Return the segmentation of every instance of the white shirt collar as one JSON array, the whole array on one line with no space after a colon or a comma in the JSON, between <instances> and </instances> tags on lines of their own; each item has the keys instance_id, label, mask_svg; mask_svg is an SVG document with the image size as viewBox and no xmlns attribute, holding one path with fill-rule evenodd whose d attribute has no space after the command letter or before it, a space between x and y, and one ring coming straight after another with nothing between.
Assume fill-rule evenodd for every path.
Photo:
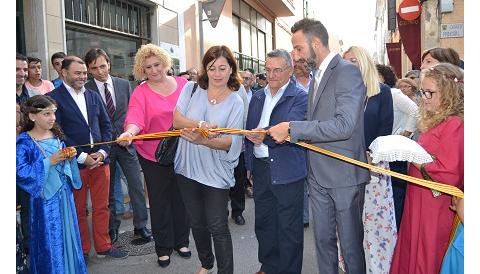
<instances>
[{"instance_id":1,"label":"white shirt collar","mask_svg":"<svg viewBox=\"0 0 480 274\"><path fill-rule=\"evenodd\" d=\"M265 94L267 95L265 96L275 97L280 94L284 94L283 93L287 87L290 82L290 78L287 83L278 90L275 96L272 96L271 93L270 86L268 83L264 90Z\"/></svg>"},{"instance_id":2,"label":"white shirt collar","mask_svg":"<svg viewBox=\"0 0 480 274\"><path fill-rule=\"evenodd\" d=\"M69 86L64 80L63 83L63 84L67 90L70 94L81 95L79 94L84 94L86 90L84 86L83 85L79 93L76 92L73 87Z\"/></svg>"},{"instance_id":3,"label":"white shirt collar","mask_svg":"<svg viewBox=\"0 0 480 274\"><path fill-rule=\"evenodd\" d=\"M99 91L103 91L104 89L104 84L105 82L98 81L98 80L94 78L94 82L95 82ZM113 92L113 81L110 75L108 75L108 78L106 82L109 88L109 91L112 92Z\"/></svg>"},{"instance_id":4,"label":"white shirt collar","mask_svg":"<svg viewBox=\"0 0 480 274\"><path fill-rule=\"evenodd\" d=\"M332 60L335 56L337 54L333 52L329 52L329 53L322 62L319 67L319 69L323 72L325 71Z\"/></svg>"}]
</instances>

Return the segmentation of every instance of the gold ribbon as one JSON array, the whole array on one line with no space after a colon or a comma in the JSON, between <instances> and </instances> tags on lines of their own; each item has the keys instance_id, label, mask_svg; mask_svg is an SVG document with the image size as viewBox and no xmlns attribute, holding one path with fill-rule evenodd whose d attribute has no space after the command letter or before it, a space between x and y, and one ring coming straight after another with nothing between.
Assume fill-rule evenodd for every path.
<instances>
[{"instance_id":1,"label":"gold ribbon","mask_svg":"<svg viewBox=\"0 0 480 274\"><path fill-rule=\"evenodd\" d=\"M349 163L358 166L371 170L371 171L384 174L401 179L414 184L422 186L464 199L464 193L459 189L457 187L442 183L430 181L406 175L382 168L350 158L304 142L298 142L294 144L308 149ZM155 139L180 136L180 130L174 130L162 132L152 133L123 138L112 141L103 142L73 146L73 147L94 146L98 145L116 143L120 141L128 141L150 139ZM263 133L267 132L264 130L247 130L231 128L217 128L213 129L199 128L192 129L198 131L202 136L207 137L209 132L229 134ZM286 140L290 142L290 138Z\"/></svg>"}]
</instances>

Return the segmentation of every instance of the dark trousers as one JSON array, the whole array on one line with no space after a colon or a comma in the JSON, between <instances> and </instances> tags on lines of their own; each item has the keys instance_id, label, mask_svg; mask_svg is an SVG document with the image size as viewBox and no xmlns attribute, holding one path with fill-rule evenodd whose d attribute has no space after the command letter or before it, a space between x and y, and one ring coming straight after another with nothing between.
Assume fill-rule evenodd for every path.
<instances>
[{"instance_id":1,"label":"dark trousers","mask_svg":"<svg viewBox=\"0 0 480 274\"><path fill-rule=\"evenodd\" d=\"M235 185L234 187L230 188L230 194L229 192L231 203L231 216L234 217L241 215L245 209L245 187L247 179L246 176L246 171L244 157L244 152L242 152L239 157L238 166L234 169Z\"/></svg>"},{"instance_id":2,"label":"dark trousers","mask_svg":"<svg viewBox=\"0 0 480 274\"><path fill-rule=\"evenodd\" d=\"M30 195L25 191L18 187L16 187L16 191L17 205L21 205L20 214L21 228L23 236L22 243L26 254L30 253L29 252L30 240Z\"/></svg>"},{"instance_id":3,"label":"dark trousers","mask_svg":"<svg viewBox=\"0 0 480 274\"><path fill-rule=\"evenodd\" d=\"M181 192L185 202L198 254L202 267L206 269L213 269L215 258L212 249L212 237L217 259L217 264L218 274L233 274L233 250L232 241L228 225L228 211L227 207L229 191L228 189L221 189L207 186L181 175L177 174L177 179L179 183Z\"/></svg>"},{"instance_id":4,"label":"dark trousers","mask_svg":"<svg viewBox=\"0 0 480 274\"><path fill-rule=\"evenodd\" d=\"M146 206L144 190L140 172L141 168L139 164L136 152L117 145L112 145L110 153L110 170L111 174L110 179L110 189L109 200L110 216L109 229L118 229L121 223L121 219L119 215L117 215L115 205L115 175L117 167L117 162L120 164L121 168L127 179L127 186L131 204L133 211L133 223L135 229L140 229L146 226L148 219L148 214Z\"/></svg>"},{"instance_id":5,"label":"dark trousers","mask_svg":"<svg viewBox=\"0 0 480 274\"><path fill-rule=\"evenodd\" d=\"M147 186L150 208L150 215L152 232L155 242L155 249L158 257L171 255L173 249L178 249L189 246L189 222L185 207L174 173L173 165L168 167L161 166L157 163L146 159L138 154L139 161L145 176L145 181Z\"/></svg>"},{"instance_id":6,"label":"dark trousers","mask_svg":"<svg viewBox=\"0 0 480 274\"><path fill-rule=\"evenodd\" d=\"M258 255L259 260L262 265L260 270L270 274L298 274L302 272L304 228L303 227L303 215L304 179L289 184L275 185L271 183L270 165L267 158L263 159L255 159L253 163L253 169L255 213L255 233L259 244Z\"/></svg>"},{"instance_id":7,"label":"dark trousers","mask_svg":"<svg viewBox=\"0 0 480 274\"><path fill-rule=\"evenodd\" d=\"M404 180L391 176L394 205L395 215L397 230L399 230L402 217L403 213L404 203L407 183ZM390 162L390 170L403 174L407 174L407 162L403 161L398 161L394 162Z\"/></svg>"}]
</instances>

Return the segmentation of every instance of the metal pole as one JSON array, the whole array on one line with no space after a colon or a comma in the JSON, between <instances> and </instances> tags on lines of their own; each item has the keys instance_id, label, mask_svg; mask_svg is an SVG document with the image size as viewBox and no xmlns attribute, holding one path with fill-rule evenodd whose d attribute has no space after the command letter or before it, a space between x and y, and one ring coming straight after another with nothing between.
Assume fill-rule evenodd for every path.
<instances>
[{"instance_id":1,"label":"metal pole","mask_svg":"<svg viewBox=\"0 0 480 274\"><path fill-rule=\"evenodd\" d=\"M198 5L199 21L199 35L200 53L200 60L203 56L204 52L204 43L203 30L203 12L202 1L198 1Z\"/></svg>"}]
</instances>

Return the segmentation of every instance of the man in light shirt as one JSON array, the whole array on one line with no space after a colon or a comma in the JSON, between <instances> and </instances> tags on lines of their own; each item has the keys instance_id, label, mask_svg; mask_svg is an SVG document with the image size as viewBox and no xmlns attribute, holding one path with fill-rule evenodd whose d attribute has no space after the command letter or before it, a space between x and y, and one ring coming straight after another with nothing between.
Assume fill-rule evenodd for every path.
<instances>
[{"instance_id":1,"label":"man in light shirt","mask_svg":"<svg viewBox=\"0 0 480 274\"><path fill-rule=\"evenodd\" d=\"M257 274L274 273L301 273L303 256L303 220L302 216L303 208L304 184L307 175L306 152L303 148L289 143L277 144L271 137L261 133L247 133L245 157L247 169L252 171L253 179L255 210L255 233L259 244L258 255L261 267ZM282 49L277 49L267 54L266 69L268 84L265 88L257 92L253 96L249 106L246 129L264 129L281 122L305 119L307 110L307 93L297 87L295 81L290 80L293 70L292 58L288 52Z\"/></svg>"},{"instance_id":2,"label":"man in light shirt","mask_svg":"<svg viewBox=\"0 0 480 274\"><path fill-rule=\"evenodd\" d=\"M57 102L56 121L62 129L65 135L65 142L67 146L73 146L108 141L112 141L112 128L108 114L101 97L99 93L84 88L87 77L87 69L85 63L77 56L67 56L62 63L63 84L47 94ZM105 145L77 147L77 161L79 165L82 187L78 190L73 191L81 237L83 253L87 262L91 246L87 217L85 213L87 204L87 194L89 190L92 203L92 221L94 246L98 257L127 258L128 252L113 248L108 232L109 222L109 214L108 203L110 181L109 160L108 155L110 151L110 145Z\"/></svg>"}]
</instances>

